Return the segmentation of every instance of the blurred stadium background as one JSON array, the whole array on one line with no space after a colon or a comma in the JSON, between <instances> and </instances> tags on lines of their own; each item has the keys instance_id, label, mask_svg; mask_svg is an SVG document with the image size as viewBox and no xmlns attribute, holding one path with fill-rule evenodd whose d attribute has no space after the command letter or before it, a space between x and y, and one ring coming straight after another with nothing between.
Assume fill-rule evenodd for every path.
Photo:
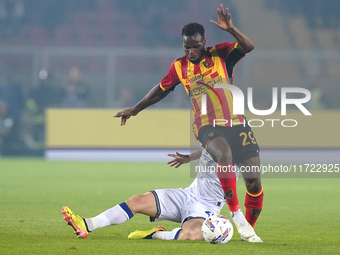
<instances>
[{"instance_id":1,"label":"blurred stadium background","mask_svg":"<svg viewBox=\"0 0 340 255\"><path fill-rule=\"evenodd\" d=\"M172 61L183 54L180 32L184 24L195 21L204 25L209 46L222 41L232 41L233 37L221 31L208 21L216 18L216 10L221 0L200 1L188 0L157 1L151 0L147 2L134 0L123 1L111 0L0 0L0 121L1 155L6 156L43 156L45 145L45 116L44 112L47 108L78 109L117 109L132 106L146 94L167 72ZM309 89L313 93L307 109L335 114L340 108L339 94L340 90L340 5L337 0L324 1L320 0L234 0L222 2L229 7L235 25L248 35L255 43L255 50L242 60L238 65L235 72L235 84L242 89L254 87L254 105L259 109L268 109L271 105L271 87L301 87ZM179 87L165 99L156 105L153 109L190 109L190 103L183 88ZM330 148L340 148L338 135L334 134ZM122 130L114 130L116 136ZM120 147L135 147L128 144ZM118 120L113 125L119 127ZM72 126L72 121L64 124ZM107 118L112 118L111 111ZM327 148L327 143L320 147Z\"/></svg>"}]
</instances>

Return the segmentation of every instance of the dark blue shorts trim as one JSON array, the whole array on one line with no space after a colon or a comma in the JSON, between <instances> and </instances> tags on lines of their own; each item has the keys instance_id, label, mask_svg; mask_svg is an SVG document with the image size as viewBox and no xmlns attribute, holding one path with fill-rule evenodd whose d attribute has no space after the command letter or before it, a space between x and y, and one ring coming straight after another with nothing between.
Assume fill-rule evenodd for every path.
<instances>
[{"instance_id":1,"label":"dark blue shorts trim","mask_svg":"<svg viewBox=\"0 0 340 255\"><path fill-rule=\"evenodd\" d=\"M150 217L150 222L154 222L156 218L158 218L160 216L161 212L160 204L159 199L157 193L153 190L149 192L151 192L154 195L156 204L157 212L155 216L156 217Z\"/></svg>"}]
</instances>

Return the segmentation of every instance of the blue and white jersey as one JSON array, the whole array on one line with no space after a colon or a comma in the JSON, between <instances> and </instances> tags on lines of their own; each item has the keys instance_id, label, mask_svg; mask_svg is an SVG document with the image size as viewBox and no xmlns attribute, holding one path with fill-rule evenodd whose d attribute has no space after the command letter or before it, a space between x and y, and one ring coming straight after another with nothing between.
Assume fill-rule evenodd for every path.
<instances>
[{"instance_id":1,"label":"blue and white jersey","mask_svg":"<svg viewBox=\"0 0 340 255\"><path fill-rule=\"evenodd\" d=\"M217 163L213 159L209 153L203 148L200 159L199 166L194 167L197 173L196 177L192 183L189 187L184 189L191 194L199 200L202 200L212 202L225 202L224 193L219 180L216 172L217 168Z\"/></svg>"}]
</instances>

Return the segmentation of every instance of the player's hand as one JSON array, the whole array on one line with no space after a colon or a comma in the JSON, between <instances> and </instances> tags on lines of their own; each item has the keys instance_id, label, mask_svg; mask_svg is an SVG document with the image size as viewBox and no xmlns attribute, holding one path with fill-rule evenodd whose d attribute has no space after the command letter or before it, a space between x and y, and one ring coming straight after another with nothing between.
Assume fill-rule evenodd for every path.
<instances>
[{"instance_id":1,"label":"player's hand","mask_svg":"<svg viewBox=\"0 0 340 255\"><path fill-rule=\"evenodd\" d=\"M166 164L170 164L170 167L175 166L175 168L177 168L183 164L191 162L190 161L190 156L188 155L184 155L177 152L175 153L177 154L168 154L166 155L171 157L175 158L173 159Z\"/></svg>"},{"instance_id":2,"label":"player's hand","mask_svg":"<svg viewBox=\"0 0 340 255\"><path fill-rule=\"evenodd\" d=\"M231 15L229 12L229 8L226 8L225 13L224 12L223 4L220 4L220 8L217 9L218 21L210 20L210 22L211 22L220 28L224 30L228 30L232 28L233 28L233 23L231 19Z\"/></svg>"},{"instance_id":3,"label":"player's hand","mask_svg":"<svg viewBox=\"0 0 340 255\"><path fill-rule=\"evenodd\" d=\"M132 108L128 108L123 110L122 110L115 114L114 117L121 117L121 126L125 125L127 120L128 119L132 116L134 116L137 114L133 113Z\"/></svg>"}]
</instances>

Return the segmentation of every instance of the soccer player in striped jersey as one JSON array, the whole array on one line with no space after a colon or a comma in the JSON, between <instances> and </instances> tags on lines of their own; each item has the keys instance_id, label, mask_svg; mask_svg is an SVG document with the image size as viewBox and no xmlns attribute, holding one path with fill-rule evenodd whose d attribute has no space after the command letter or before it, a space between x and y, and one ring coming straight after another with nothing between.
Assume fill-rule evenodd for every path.
<instances>
[{"instance_id":1,"label":"soccer player in striped jersey","mask_svg":"<svg viewBox=\"0 0 340 255\"><path fill-rule=\"evenodd\" d=\"M235 38L236 42L232 43L228 42L219 43L213 47L206 47L206 40L204 36L204 29L202 25L195 23L190 23L184 26L182 30L183 45L185 56L174 61L170 67L168 74L162 79L161 83L152 88L148 94L132 108L125 109L117 113L114 117L121 117L121 125L125 125L127 120L132 116L136 116L139 112L163 99L180 83L184 86L192 102L196 137L204 146L221 168L231 168L234 162L241 168L252 171L242 172L246 187L245 205L246 209L246 218L253 228L262 209L263 197L263 189L261 183L259 168L260 168L259 149L256 139L244 116L233 114L233 97L229 89L213 88L218 84L233 84L233 72L235 64L249 52L254 49L253 42L243 33L234 26L228 8L224 9L222 3L217 11L218 15L218 21L211 20L211 22L221 29L228 32ZM218 174L230 211L235 213L239 208L236 187L236 177L232 171L222 172ZM206 113L202 113L202 97L205 93L207 101ZM227 120L223 122L218 122L216 126L214 120L218 119Z\"/></svg>"}]
</instances>

